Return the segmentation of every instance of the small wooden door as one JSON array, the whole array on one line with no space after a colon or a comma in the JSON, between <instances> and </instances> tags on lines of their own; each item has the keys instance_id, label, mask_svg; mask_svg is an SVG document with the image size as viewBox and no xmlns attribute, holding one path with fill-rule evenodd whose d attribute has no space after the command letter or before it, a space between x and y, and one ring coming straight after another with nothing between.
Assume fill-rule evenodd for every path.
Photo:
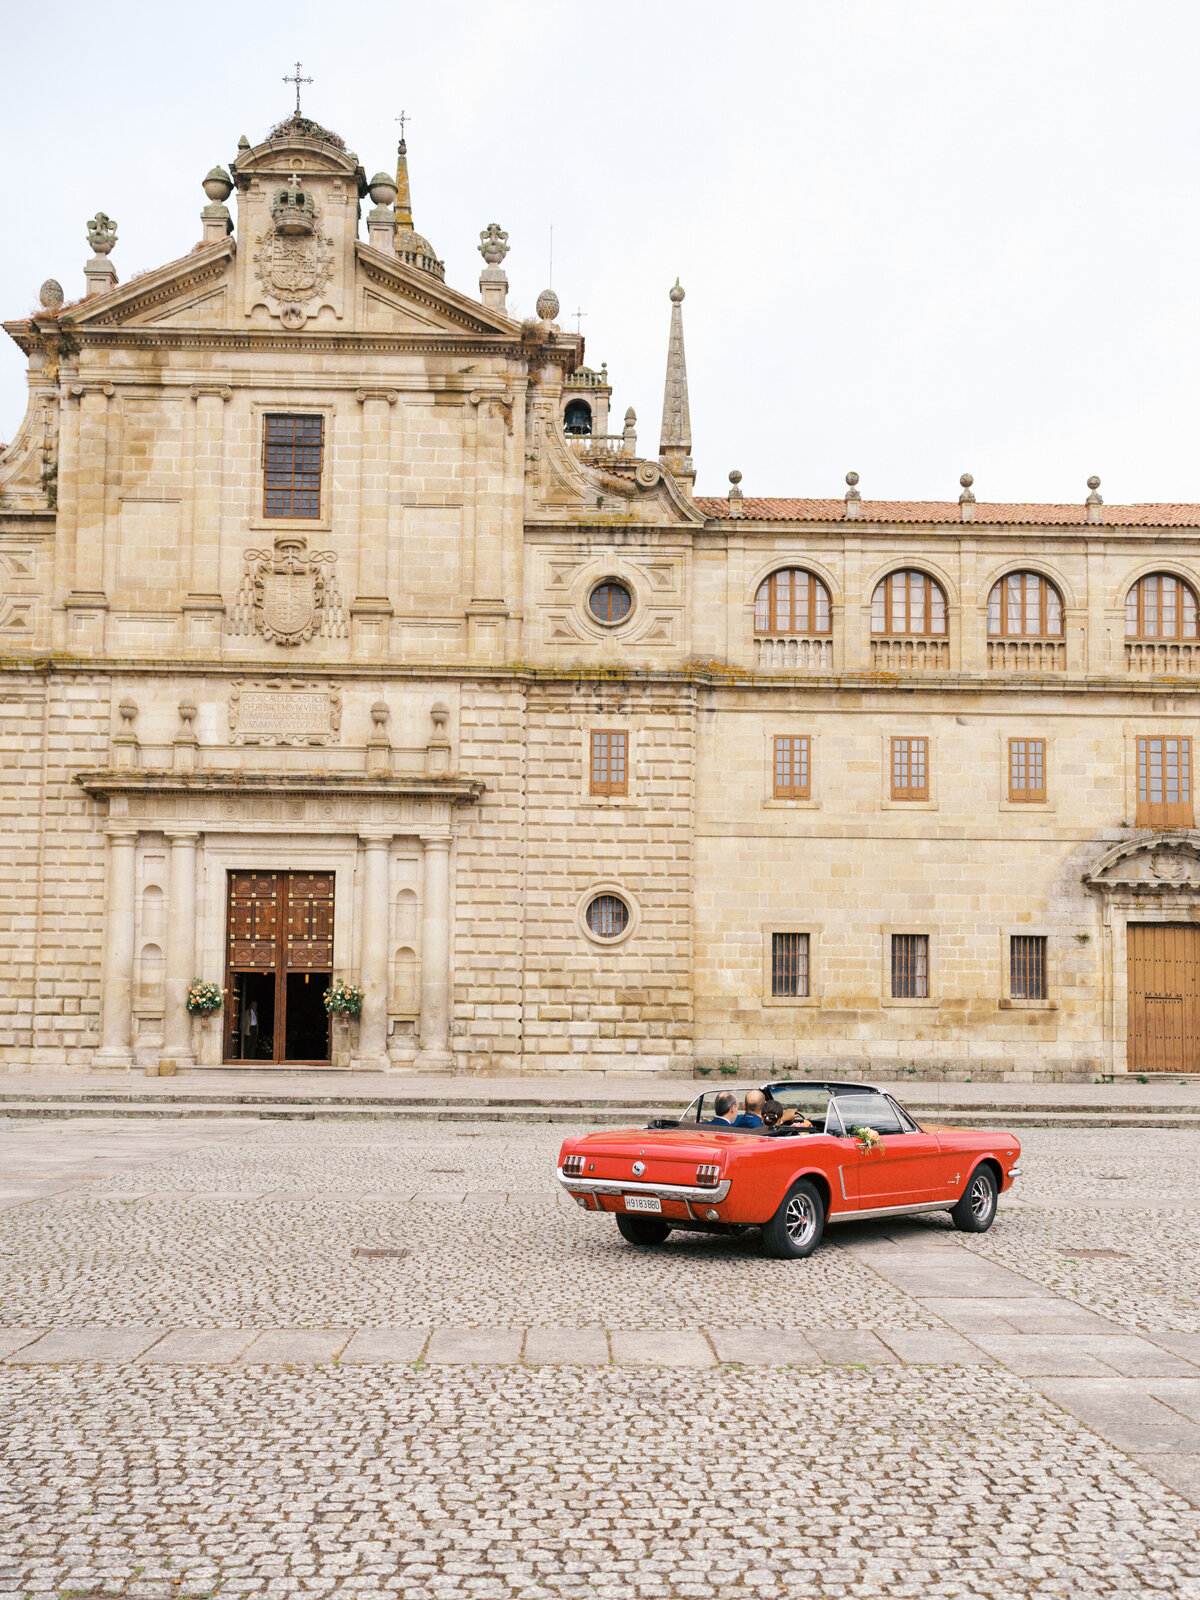
<instances>
[{"instance_id":1,"label":"small wooden door","mask_svg":"<svg viewBox=\"0 0 1200 1600\"><path fill-rule=\"evenodd\" d=\"M1127 926L1128 966L1128 1066L1130 1071L1188 1073L1200 1072L1200 926L1185 924L1131 924Z\"/></svg>"},{"instance_id":2,"label":"small wooden door","mask_svg":"<svg viewBox=\"0 0 1200 1600\"><path fill-rule=\"evenodd\" d=\"M334 875L329 873L247 871L229 873L225 1060L248 1063L318 1062L330 1059L330 1033L322 998L332 974Z\"/></svg>"}]
</instances>

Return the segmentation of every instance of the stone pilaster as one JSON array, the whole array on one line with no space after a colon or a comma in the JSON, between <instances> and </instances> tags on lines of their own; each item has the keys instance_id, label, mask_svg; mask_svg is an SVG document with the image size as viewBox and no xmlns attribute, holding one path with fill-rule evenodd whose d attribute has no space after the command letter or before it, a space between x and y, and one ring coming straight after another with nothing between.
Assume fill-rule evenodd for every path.
<instances>
[{"instance_id":1,"label":"stone pilaster","mask_svg":"<svg viewBox=\"0 0 1200 1600\"><path fill-rule=\"evenodd\" d=\"M129 1068L132 1064L132 1010L135 940L135 856L137 833L135 828L114 828L109 831L109 864L104 935L101 1000L101 1047L94 1058L94 1065L103 1068Z\"/></svg>"},{"instance_id":2,"label":"stone pilaster","mask_svg":"<svg viewBox=\"0 0 1200 1600\"><path fill-rule=\"evenodd\" d=\"M422 927L420 1049L415 1062L416 1070L441 1071L453 1067L453 1055L449 1048L450 950L450 835L424 836L424 911Z\"/></svg>"},{"instance_id":3,"label":"stone pilaster","mask_svg":"<svg viewBox=\"0 0 1200 1600\"><path fill-rule=\"evenodd\" d=\"M361 981L365 993L359 1031L359 1066L370 1071L387 1067L388 948L389 944L388 892L388 866L391 835L361 835L364 850L363 913L361 952Z\"/></svg>"},{"instance_id":4,"label":"stone pilaster","mask_svg":"<svg viewBox=\"0 0 1200 1600\"><path fill-rule=\"evenodd\" d=\"M194 831L178 831L167 829L170 848L165 973L164 1054L181 1066L194 1065L195 1056L192 1046L192 1023L186 1008L187 990L195 976L196 902L196 850L199 834Z\"/></svg>"}]
</instances>

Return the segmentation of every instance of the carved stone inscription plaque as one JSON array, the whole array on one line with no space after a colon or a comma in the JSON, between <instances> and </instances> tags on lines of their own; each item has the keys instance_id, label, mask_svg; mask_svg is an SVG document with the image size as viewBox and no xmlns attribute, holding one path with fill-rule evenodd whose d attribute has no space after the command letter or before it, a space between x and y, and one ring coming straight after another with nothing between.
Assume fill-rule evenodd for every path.
<instances>
[{"instance_id":1,"label":"carved stone inscription plaque","mask_svg":"<svg viewBox=\"0 0 1200 1600\"><path fill-rule=\"evenodd\" d=\"M245 744L322 745L335 741L340 727L341 695L338 689L323 685L293 681L249 685L241 680L231 687L229 718L232 742Z\"/></svg>"}]
</instances>

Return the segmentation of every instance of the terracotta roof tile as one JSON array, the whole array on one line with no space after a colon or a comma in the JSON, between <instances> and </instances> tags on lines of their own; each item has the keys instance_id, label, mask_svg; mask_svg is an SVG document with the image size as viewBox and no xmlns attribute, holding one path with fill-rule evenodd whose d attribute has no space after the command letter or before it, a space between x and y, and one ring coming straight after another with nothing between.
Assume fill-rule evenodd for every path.
<instances>
[{"instance_id":1,"label":"terracotta roof tile","mask_svg":"<svg viewBox=\"0 0 1200 1600\"><path fill-rule=\"evenodd\" d=\"M977 525L1075 526L1087 523L1084 504L994 503L977 502L973 522ZM761 522L846 522L843 499L746 498L742 500L739 520ZM1101 526L1200 527L1200 504L1104 505L1101 509ZM959 502L874 502L862 500L858 522L866 524L922 523L926 524L961 523ZM729 519L729 502L726 498L696 497L695 505L708 518Z\"/></svg>"}]
</instances>

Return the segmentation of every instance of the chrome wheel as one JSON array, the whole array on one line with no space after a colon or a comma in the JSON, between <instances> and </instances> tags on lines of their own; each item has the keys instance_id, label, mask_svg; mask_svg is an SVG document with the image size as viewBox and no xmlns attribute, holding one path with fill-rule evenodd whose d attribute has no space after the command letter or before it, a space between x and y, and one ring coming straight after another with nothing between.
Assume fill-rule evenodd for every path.
<instances>
[{"instance_id":1,"label":"chrome wheel","mask_svg":"<svg viewBox=\"0 0 1200 1600\"><path fill-rule=\"evenodd\" d=\"M994 1203L994 1187L984 1174L977 1174L971 1185L970 1202L972 1216L977 1223L984 1223L989 1216Z\"/></svg>"},{"instance_id":2,"label":"chrome wheel","mask_svg":"<svg viewBox=\"0 0 1200 1600\"><path fill-rule=\"evenodd\" d=\"M803 1249L809 1245L818 1226L817 1209L809 1193L802 1191L791 1196L787 1203L784 1219L784 1228L791 1243L798 1249Z\"/></svg>"}]
</instances>

